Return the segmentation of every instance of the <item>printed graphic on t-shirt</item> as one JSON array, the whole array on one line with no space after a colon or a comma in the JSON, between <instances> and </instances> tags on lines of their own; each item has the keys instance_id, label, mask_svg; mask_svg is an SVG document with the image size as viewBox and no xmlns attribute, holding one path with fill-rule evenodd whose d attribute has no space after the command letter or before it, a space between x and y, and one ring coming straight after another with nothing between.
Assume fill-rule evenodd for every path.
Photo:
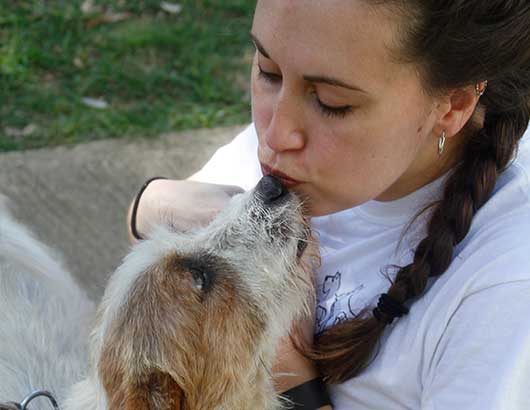
<instances>
[{"instance_id":1,"label":"printed graphic on t-shirt","mask_svg":"<svg viewBox=\"0 0 530 410\"><path fill-rule=\"evenodd\" d=\"M364 285L360 284L351 291L341 293L342 279L342 273L337 271L334 275L329 275L325 277L322 284L318 284L317 289L316 327L316 333L319 334L328 327L335 325L349 318L354 318L359 312L358 303L355 303L359 293L364 289Z\"/></svg>"}]
</instances>

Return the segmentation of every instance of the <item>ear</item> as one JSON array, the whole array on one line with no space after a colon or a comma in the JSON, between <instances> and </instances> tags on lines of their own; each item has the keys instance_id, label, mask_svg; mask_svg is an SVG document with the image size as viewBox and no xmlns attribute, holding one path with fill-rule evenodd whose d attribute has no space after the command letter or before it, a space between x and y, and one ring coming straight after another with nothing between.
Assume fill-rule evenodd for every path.
<instances>
[{"instance_id":1,"label":"ear","mask_svg":"<svg viewBox=\"0 0 530 410\"><path fill-rule=\"evenodd\" d=\"M459 133L469 120L475 111L479 99L474 86L469 86L462 88L454 89L447 95L439 100L437 106L439 113L439 119L434 129L434 133L441 134L443 129L449 138Z\"/></svg>"},{"instance_id":2,"label":"ear","mask_svg":"<svg viewBox=\"0 0 530 410\"><path fill-rule=\"evenodd\" d=\"M124 401L121 405L124 407L119 407L121 403L116 403L115 407L109 405L109 410L119 409L128 410L181 410L183 401L183 392L176 382L167 374L157 371L151 374L142 382L129 387L124 396Z\"/></svg>"},{"instance_id":3,"label":"ear","mask_svg":"<svg viewBox=\"0 0 530 410\"><path fill-rule=\"evenodd\" d=\"M168 374L156 369L132 370L126 371L120 363L112 353L112 349L105 349L102 358L99 363L98 370L100 381L105 391L108 405L106 410L179 410L183 409L184 396L183 391L177 382Z\"/></svg>"}]
</instances>

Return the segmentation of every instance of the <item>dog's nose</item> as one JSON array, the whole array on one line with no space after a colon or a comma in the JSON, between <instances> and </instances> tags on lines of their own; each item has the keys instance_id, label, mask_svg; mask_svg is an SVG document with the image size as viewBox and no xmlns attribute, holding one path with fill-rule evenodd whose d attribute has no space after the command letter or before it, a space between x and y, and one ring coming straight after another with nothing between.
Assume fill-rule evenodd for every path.
<instances>
[{"instance_id":1,"label":"dog's nose","mask_svg":"<svg viewBox=\"0 0 530 410\"><path fill-rule=\"evenodd\" d=\"M267 175L262 178L258 183L256 189L263 199L265 203L272 203L280 199L285 196L289 191L282 185L280 181L271 175Z\"/></svg>"}]
</instances>

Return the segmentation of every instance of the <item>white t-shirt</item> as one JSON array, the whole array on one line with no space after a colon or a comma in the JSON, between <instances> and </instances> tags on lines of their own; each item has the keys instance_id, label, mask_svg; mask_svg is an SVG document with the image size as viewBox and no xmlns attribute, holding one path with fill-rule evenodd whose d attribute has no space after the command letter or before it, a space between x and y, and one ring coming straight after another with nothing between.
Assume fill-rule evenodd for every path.
<instances>
[{"instance_id":1,"label":"white t-shirt","mask_svg":"<svg viewBox=\"0 0 530 410\"><path fill-rule=\"evenodd\" d=\"M376 359L358 376L340 385L329 386L335 410L423 409L428 410L530 410L530 131L526 131L515 162L499 177L493 196L475 215L468 235L455 249L453 263L440 278L431 281L425 294L411 305L410 313L387 327ZM367 304L375 305L380 294L388 289L389 283L384 274L386 266L394 264L402 266L411 262L414 249L424 235L426 215L420 217L398 247L400 235L412 216L424 205L441 196L441 188L447 174L411 194L391 202L369 201L359 206L329 215L313 218L312 225L320 240L322 264L317 276L318 298L316 332L354 315ZM255 128L252 124L229 144L221 148L194 178L202 181L238 185L246 189L252 188L262 176L257 157L257 140Z\"/></svg>"}]
</instances>

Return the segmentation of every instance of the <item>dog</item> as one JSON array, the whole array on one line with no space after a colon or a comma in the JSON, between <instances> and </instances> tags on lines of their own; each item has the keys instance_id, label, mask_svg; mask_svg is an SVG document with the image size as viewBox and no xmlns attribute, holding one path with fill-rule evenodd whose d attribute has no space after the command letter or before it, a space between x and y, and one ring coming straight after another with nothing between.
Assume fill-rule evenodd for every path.
<instances>
[{"instance_id":1,"label":"dog","mask_svg":"<svg viewBox=\"0 0 530 410\"><path fill-rule=\"evenodd\" d=\"M304 251L310 239L309 227L303 211L303 201L283 188L273 177L264 177L254 190L235 196L210 224L185 232L174 232L163 226L156 227L148 238L135 245L111 277L97 310L68 274L54 259L50 250L32 238L28 231L3 211L0 223L0 403L19 400L34 389L51 390L64 410L279 410L288 404L274 391L271 370L278 340L288 334L292 321L309 313L314 296L314 286ZM51 408L39 401L42 409Z\"/></svg>"}]
</instances>

